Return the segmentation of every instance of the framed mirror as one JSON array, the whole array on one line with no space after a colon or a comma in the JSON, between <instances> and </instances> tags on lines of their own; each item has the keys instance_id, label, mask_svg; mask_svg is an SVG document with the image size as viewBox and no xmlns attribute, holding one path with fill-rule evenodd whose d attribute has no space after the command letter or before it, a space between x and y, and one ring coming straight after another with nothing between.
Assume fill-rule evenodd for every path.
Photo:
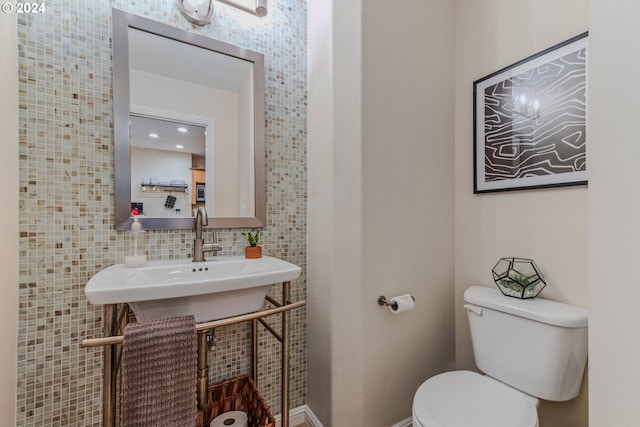
<instances>
[{"instance_id":1,"label":"framed mirror","mask_svg":"<svg viewBox=\"0 0 640 427\"><path fill-rule=\"evenodd\" d=\"M115 229L129 229L132 221L132 210L139 214L145 229L186 229L194 227L193 210L203 205L209 214L209 228L264 227L266 223L265 168L264 58L262 54L192 33L118 10L113 8L113 77L115 160Z\"/></svg>"}]
</instances>

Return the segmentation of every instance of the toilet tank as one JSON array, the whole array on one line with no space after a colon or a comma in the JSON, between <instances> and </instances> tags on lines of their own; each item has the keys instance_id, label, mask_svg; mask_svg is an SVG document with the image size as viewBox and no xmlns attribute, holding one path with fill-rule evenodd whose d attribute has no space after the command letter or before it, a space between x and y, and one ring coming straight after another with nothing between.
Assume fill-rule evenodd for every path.
<instances>
[{"instance_id":1,"label":"toilet tank","mask_svg":"<svg viewBox=\"0 0 640 427\"><path fill-rule=\"evenodd\" d=\"M587 331L588 311L583 308L538 298L523 300L505 296L497 289L478 286L473 286L465 291L464 298L466 302L476 365L484 373L523 392L542 399L554 401L566 401L578 396L587 358Z\"/></svg>"}]
</instances>

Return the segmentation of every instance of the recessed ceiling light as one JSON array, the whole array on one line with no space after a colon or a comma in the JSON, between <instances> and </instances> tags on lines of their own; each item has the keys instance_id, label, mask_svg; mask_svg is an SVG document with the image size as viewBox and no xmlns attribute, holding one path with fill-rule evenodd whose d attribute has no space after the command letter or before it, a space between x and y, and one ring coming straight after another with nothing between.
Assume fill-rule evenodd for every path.
<instances>
[{"instance_id":1,"label":"recessed ceiling light","mask_svg":"<svg viewBox=\"0 0 640 427\"><path fill-rule=\"evenodd\" d=\"M179 127L177 130L182 133L187 133L188 131L188 129L184 127Z\"/></svg>"},{"instance_id":2,"label":"recessed ceiling light","mask_svg":"<svg viewBox=\"0 0 640 427\"><path fill-rule=\"evenodd\" d=\"M179 144L175 145L175 147L179 149L183 149L184 147L183 145Z\"/></svg>"},{"instance_id":3,"label":"recessed ceiling light","mask_svg":"<svg viewBox=\"0 0 640 427\"><path fill-rule=\"evenodd\" d=\"M156 133L149 133L149 137L154 138L159 138L159 135Z\"/></svg>"}]
</instances>

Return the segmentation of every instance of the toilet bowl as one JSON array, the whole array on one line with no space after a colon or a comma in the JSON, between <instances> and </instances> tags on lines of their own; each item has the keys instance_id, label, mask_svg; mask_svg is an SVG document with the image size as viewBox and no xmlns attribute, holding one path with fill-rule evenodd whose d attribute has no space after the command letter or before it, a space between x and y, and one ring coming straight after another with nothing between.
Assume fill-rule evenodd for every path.
<instances>
[{"instance_id":1,"label":"toilet bowl","mask_svg":"<svg viewBox=\"0 0 640 427\"><path fill-rule=\"evenodd\" d=\"M538 427L537 405L539 401L535 398L499 382L489 377L470 371L453 371L434 376L420 386L414 397L413 406L413 427Z\"/></svg>"},{"instance_id":2,"label":"toilet bowl","mask_svg":"<svg viewBox=\"0 0 640 427\"><path fill-rule=\"evenodd\" d=\"M470 327L474 356L477 368L486 375L464 370L447 372L434 376L423 383L415 394L412 407L413 427L538 427L537 407L540 399L562 401L573 399L578 395L587 359L587 309L538 298L521 300L505 296L496 289L472 285L464 294Z\"/></svg>"}]
</instances>

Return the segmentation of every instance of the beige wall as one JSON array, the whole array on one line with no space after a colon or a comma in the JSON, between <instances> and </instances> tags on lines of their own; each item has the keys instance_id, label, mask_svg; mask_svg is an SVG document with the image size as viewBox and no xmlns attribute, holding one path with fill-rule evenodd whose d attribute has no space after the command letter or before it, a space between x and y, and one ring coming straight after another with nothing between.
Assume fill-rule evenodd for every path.
<instances>
[{"instance_id":1,"label":"beige wall","mask_svg":"<svg viewBox=\"0 0 640 427\"><path fill-rule=\"evenodd\" d=\"M0 222L0 233L3 237L0 247L0 256L2 260L3 274L0 283L0 292L3 302L0 308L0 336L2 340L0 347L0 375L3 385L0 389L0 414L2 414L2 423L8 426L15 424L15 409L16 391L15 387L16 369L16 336L18 273L17 255L18 193L18 157L17 142L18 138L17 115L17 23L15 15L2 13L0 17L0 55L3 59L0 63L0 124L2 131L2 156L0 156L0 180L3 184L0 188L0 198L3 202L4 207Z\"/></svg>"},{"instance_id":2,"label":"beige wall","mask_svg":"<svg viewBox=\"0 0 640 427\"><path fill-rule=\"evenodd\" d=\"M627 51L640 45L640 30L635 22L640 3L621 0L562 1L458 0L456 16L455 133L455 278L457 367L474 368L467 325L460 299L465 288L478 282L492 287L490 269L499 256L516 254L536 258L550 281L544 296L590 308L590 391L589 420L586 416L587 398L585 389L574 402L542 405L541 426L559 427L580 426L636 426L639 415L636 399L640 386L640 365L636 302L640 296L640 287L634 285L640 275L639 251L640 231L639 212L640 152L635 125L640 112L634 83L640 66L638 56ZM472 81L587 29L590 33L589 84L589 189L577 188L543 190L476 196L472 195ZM349 87L333 87L333 74L351 70L357 78L349 96L356 97L361 76L356 47L360 23L357 12L340 17L352 22L351 55L351 66L332 51L338 32L332 28L331 9L323 21L310 22L310 101L310 169L309 256L310 272L310 297L317 296L319 301L310 305L309 332L309 405L320 414L328 414L332 405L325 398L336 385L331 363L341 362L335 347L345 343L332 339L332 333L341 333L339 324L346 328L366 310L362 304L351 316L325 316L335 294L342 292L339 271L322 262L337 258L332 252L338 236L331 222L341 219L332 190L343 182L333 170L317 168L336 163L334 150L347 150L333 142L342 92ZM362 409L368 406L355 395L353 408ZM330 122L315 121L317 114L331 114ZM355 386L346 383L345 393L335 393L346 398ZM356 295L363 290L351 285L345 291ZM356 335L357 341L350 347L362 345L362 336ZM379 230L381 241L390 234ZM362 375L359 369L350 379ZM313 1L308 10L313 15Z\"/></svg>"},{"instance_id":3,"label":"beige wall","mask_svg":"<svg viewBox=\"0 0 640 427\"><path fill-rule=\"evenodd\" d=\"M332 2L309 2L307 6L308 20L308 142L307 146L308 170L307 189L308 204L307 223L307 403L321 420L328 420L331 414L331 376L327 372L327 367L331 366L331 319L329 315L331 296L331 251L333 231L332 216L333 203L331 199L333 183L330 170L318 166L331 164L333 155L333 144L312 142L325 140L330 141L333 137L333 90L331 60L333 54L332 43ZM316 121L313 117L325 117L322 121Z\"/></svg>"},{"instance_id":4,"label":"beige wall","mask_svg":"<svg viewBox=\"0 0 640 427\"><path fill-rule=\"evenodd\" d=\"M640 14L640 2L625 0L590 0L590 7L589 116L589 162L590 173L589 196L589 289L591 303L590 312L590 422L593 427L629 427L638 425L640 416L638 397L640 393L640 321L637 307L640 296L638 281L640 274L640 191L637 186L640 181L640 148L637 125L640 115L638 73L640 69L640 28L637 24L637 18Z\"/></svg>"},{"instance_id":5,"label":"beige wall","mask_svg":"<svg viewBox=\"0 0 640 427\"><path fill-rule=\"evenodd\" d=\"M409 0L395 3L390 8L388 0L363 1L362 116L362 293L364 322L364 405L366 426L390 426L411 415L411 405L416 389L428 378L452 367L454 323L453 310L453 154L453 100L454 2L438 0ZM416 298L416 310L396 316L377 306L375 302L379 295L392 296L410 293Z\"/></svg>"},{"instance_id":6,"label":"beige wall","mask_svg":"<svg viewBox=\"0 0 640 427\"><path fill-rule=\"evenodd\" d=\"M449 2L411 0L390 8L387 1L335 2L330 5L309 4L309 119L308 314L308 404L325 426L385 427L410 417L412 397L421 381L450 367L453 356L453 170L453 97L453 5ZM391 296L406 293L416 296L416 310L396 316L376 304L379 295Z\"/></svg>"},{"instance_id":7,"label":"beige wall","mask_svg":"<svg viewBox=\"0 0 640 427\"><path fill-rule=\"evenodd\" d=\"M473 194L473 163L472 105L474 81L526 57L587 30L589 13L588 0L521 0L458 0L456 17L455 162L455 293L456 315L456 360L458 368L474 368L466 311L462 307L464 290L475 283L492 286L491 269L500 257L513 256L533 258L543 271L549 283L542 296L581 306L588 306L587 268L587 187L510 192L478 195ZM541 427L582 427L587 425L587 395L584 390L579 398L571 402L560 404L543 403L540 410Z\"/></svg>"},{"instance_id":8,"label":"beige wall","mask_svg":"<svg viewBox=\"0 0 640 427\"><path fill-rule=\"evenodd\" d=\"M361 247L361 113L360 106L361 90L360 17L361 5L359 1L347 2L308 2L308 146L307 297L307 402L324 426L337 425L361 426L362 422L363 401L362 396L362 336Z\"/></svg>"}]
</instances>

